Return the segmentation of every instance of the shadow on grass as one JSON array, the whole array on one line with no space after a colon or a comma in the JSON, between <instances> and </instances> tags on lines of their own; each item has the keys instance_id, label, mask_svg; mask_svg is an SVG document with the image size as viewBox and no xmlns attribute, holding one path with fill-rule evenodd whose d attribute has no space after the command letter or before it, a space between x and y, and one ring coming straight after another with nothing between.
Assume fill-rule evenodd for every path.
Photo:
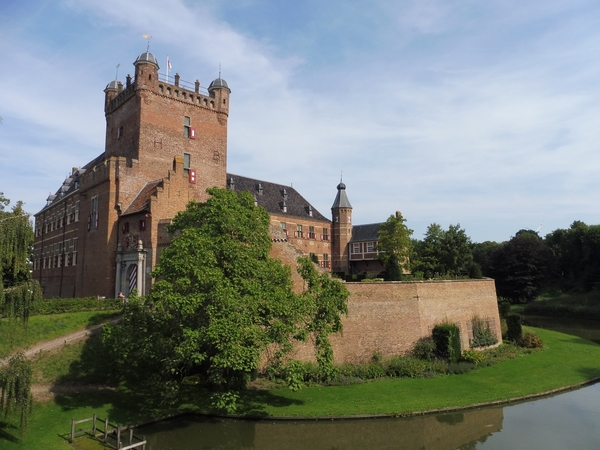
<instances>
[{"instance_id":1,"label":"shadow on grass","mask_svg":"<svg viewBox=\"0 0 600 450\"><path fill-rule=\"evenodd\" d=\"M16 443L20 441L19 437L17 437L21 432L15 425L4 421L0 421L0 443L3 441L7 441L11 442Z\"/></svg>"},{"instance_id":2,"label":"shadow on grass","mask_svg":"<svg viewBox=\"0 0 600 450\"><path fill-rule=\"evenodd\" d=\"M118 384L118 375L102 345L101 332L93 335L84 343L80 354L63 355L64 351L54 357L65 358L62 362L58 360L55 364L69 367L67 373L57 378L50 391L54 394L56 404L66 411L88 408L105 410L108 404L108 417L112 423L125 424L136 424L189 411L219 415L219 411L215 411L210 404L211 391L197 386L181 386L173 402L166 404L159 392L150 390L147 386L123 386ZM267 391L253 390L243 390L241 394L236 414L252 417L267 417L266 406L280 407L303 403L300 401L286 398Z\"/></svg>"}]
</instances>

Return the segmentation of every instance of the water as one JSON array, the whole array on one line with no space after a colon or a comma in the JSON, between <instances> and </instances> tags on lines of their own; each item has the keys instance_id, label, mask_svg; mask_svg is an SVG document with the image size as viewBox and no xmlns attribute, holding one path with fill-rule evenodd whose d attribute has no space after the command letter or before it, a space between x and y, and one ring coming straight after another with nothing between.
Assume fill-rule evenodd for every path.
<instances>
[{"instance_id":1,"label":"water","mask_svg":"<svg viewBox=\"0 0 600 450\"><path fill-rule=\"evenodd\" d=\"M497 450L515 449L534 450L583 450L600 448L600 383L554 396L502 407L491 407L461 412L408 418L330 421L249 421L211 418L190 415L137 429L136 435L146 435L149 443L147 450L355 450L361 449L378 450L439 450L470 449ZM600 323L596 321L569 320L540 317L527 317L528 324L577 335L600 343Z\"/></svg>"}]
</instances>

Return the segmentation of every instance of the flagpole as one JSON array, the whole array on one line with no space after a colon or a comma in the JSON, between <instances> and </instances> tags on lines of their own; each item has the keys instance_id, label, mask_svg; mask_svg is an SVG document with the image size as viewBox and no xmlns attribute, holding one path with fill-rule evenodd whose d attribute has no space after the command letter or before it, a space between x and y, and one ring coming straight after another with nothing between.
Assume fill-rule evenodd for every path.
<instances>
[{"instance_id":1,"label":"flagpole","mask_svg":"<svg viewBox=\"0 0 600 450\"><path fill-rule=\"evenodd\" d=\"M169 56L167 56L166 78L166 82L169 83L168 77L169 75Z\"/></svg>"}]
</instances>

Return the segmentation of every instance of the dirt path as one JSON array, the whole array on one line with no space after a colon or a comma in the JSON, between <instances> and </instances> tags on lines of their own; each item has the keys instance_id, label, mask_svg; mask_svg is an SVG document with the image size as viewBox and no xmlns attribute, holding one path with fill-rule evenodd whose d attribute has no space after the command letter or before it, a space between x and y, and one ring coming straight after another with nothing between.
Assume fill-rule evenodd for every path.
<instances>
[{"instance_id":1,"label":"dirt path","mask_svg":"<svg viewBox=\"0 0 600 450\"><path fill-rule=\"evenodd\" d=\"M31 359L40 352L58 349L66 344L72 343L87 339L89 336L98 332L102 329L103 325L116 323L120 321L122 317L120 316L103 323L87 327L84 329L78 330L58 337L54 339L37 343L25 349L24 352L26 358ZM4 359L0 359L0 366L3 366L9 358Z\"/></svg>"}]
</instances>

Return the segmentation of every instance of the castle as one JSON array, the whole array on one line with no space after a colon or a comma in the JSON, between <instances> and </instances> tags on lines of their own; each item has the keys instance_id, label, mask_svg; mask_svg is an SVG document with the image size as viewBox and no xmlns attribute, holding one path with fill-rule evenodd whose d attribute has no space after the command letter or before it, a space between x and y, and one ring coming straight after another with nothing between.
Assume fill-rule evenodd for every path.
<instances>
[{"instance_id":1,"label":"castle","mask_svg":"<svg viewBox=\"0 0 600 450\"><path fill-rule=\"evenodd\" d=\"M205 201L207 188L213 186L253 193L256 203L268 210L272 225L281 228L287 240L305 255L317 260L323 269L339 273L381 271L375 248L378 224L353 228L351 221L352 208L341 181L332 209L332 220L327 219L292 187L227 173L227 126L231 91L226 81L219 77L202 93L199 81L184 83L176 73L171 84L160 72L155 56L147 51L134 61L135 77L127 76L125 85L115 79L105 89L106 140L104 153L82 167L73 169L60 188L48 197L46 206L35 215L35 231L33 275L40 283L46 297L116 296L120 293L127 295L134 289L144 296L153 282L149 274L160 259L160 252L171 240L165 229L177 212L183 210L190 200Z\"/></svg>"},{"instance_id":2,"label":"castle","mask_svg":"<svg viewBox=\"0 0 600 450\"><path fill-rule=\"evenodd\" d=\"M204 90L198 81L187 83L177 74L171 79L159 74L159 65L154 55L147 51L134 60L134 78L128 75L125 82L111 81L105 88L106 135L104 152L82 167L74 168L58 190L48 197L46 206L35 215L33 262L33 278L39 281L46 298L129 295L134 289L142 296L148 292L153 281L150 274L159 261L162 249L169 245L171 237L166 229L172 218L192 200L206 201L206 189L213 186L252 193L256 205L263 206L270 215L273 254L292 267L298 255L312 256L324 270L339 273L381 272L376 249L378 224L353 226L351 205L343 181L338 184L330 221L292 187L227 173L227 129L231 91L226 81L219 76ZM379 286L350 286L349 315L344 326L355 339L370 340L359 344L348 337L338 340L336 358L349 359L363 358L375 349L384 353L397 352L428 333L435 324L447 319L462 324L461 337L468 344L470 319L475 315L485 317L499 336L499 322L493 279L451 285L383 284ZM408 318L412 327L397 331L403 336L385 336L381 333L395 333L393 324ZM366 325L372 333L363 336Z\"/></svg>"}]
</instances>

